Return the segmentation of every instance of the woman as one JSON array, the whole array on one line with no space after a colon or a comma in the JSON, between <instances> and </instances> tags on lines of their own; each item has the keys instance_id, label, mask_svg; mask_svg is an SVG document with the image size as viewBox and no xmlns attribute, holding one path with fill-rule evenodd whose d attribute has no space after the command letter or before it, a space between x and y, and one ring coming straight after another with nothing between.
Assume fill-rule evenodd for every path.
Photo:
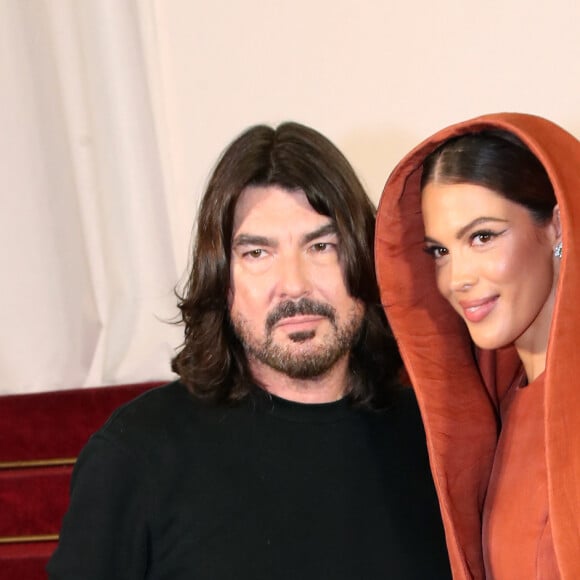
<instances>
[{"instance_id":1,"label":"woman","mask_svg":"<svg viewBox=\"0 0 580 580\"><path fill-rule=\"evenodd\" d=\"M376 233L376 261L382 300L416 391L424 420L431 463L441 507L454 579L580 579L580 355L575 352L579 327L580 245L573 223L580 218L580 142L558 126L542 118L521 114L486 115L445 129L420 144L396 167L386 184L379 208Z\"/></svg>"}]
</instances>

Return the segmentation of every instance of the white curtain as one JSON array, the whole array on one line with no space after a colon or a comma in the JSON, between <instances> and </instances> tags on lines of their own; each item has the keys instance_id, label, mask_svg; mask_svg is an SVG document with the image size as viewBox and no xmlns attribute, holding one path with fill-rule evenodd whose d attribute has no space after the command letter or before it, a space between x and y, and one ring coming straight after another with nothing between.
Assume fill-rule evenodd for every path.
<instances>
[{"instance_id":1,"label":"white curtain","mask_svg":"<svg viewBox=\"0 0 580 580\"><path fill-rule=\"evenodd\" d=\"M164 146L166 139L160 101L161 82L155 52L153 3L134 0L0 0L0 177L2 185L0 212L0 394L102 385L171 378L170 360L181 340L183 329L169 323L177 315L174 287L179 278L172 235L173 208L170 176Z\"/></svg>"}]
</instances>

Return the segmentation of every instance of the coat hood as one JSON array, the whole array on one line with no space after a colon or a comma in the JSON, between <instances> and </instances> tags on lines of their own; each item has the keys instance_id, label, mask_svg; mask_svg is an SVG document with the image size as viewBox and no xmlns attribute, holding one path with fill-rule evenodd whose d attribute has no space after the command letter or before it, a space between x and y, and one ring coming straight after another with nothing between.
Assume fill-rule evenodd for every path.
<instances>
[{"instance_id":1,"label":"coat hood","mask_svg":"<svg viewBox=\"0 0 580 580\"><path fill-rule=\"evenodd\" d=\"M483 578L481 535L481 514L499 432L498 403L503 393L521 376L522 367L514 348L476 352L465 324L437 290L432 259L423 251L424 233L420 200L420 183L423 161L432 151L449 138L486 129L503 129L518 136L543 164L551 181L560 207L564 249L550 334L545 375L545 429L549 511L557 560L563 578L580 578L580 384L580 356L576 352L580 321L580 309L576 303L580 294L580 233L576 222L580 219L580 142L554 123L536 116L514 113L503 113L483 116L448 127L422 142L399 163L388 179L379 205L376 228L375 254L381 299L398 344L422 412L434 479L441 506L454 578Z\"/></svg>"}]
</instances>

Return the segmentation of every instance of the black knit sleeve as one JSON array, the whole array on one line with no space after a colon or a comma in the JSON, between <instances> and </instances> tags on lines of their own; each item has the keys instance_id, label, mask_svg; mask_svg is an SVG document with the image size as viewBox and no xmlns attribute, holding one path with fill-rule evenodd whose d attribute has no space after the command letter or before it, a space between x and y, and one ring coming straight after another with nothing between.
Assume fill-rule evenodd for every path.
<instances>
[{"instance_id":1,"label":"black knit sleeve","mask_svg":"<svg viewBox=\"0 0 580 580\"><path fill-rule=\"evenodd\" d=\"M147 475L144 460L128 450L101 435L95 435L83 450L74 469L71 487L69 508L63 520L58 547L48 564L47 569L50 580L136 580L145 578L148 558L148 516L150 512L151 480Z\"/></svg>"}]
</instances>

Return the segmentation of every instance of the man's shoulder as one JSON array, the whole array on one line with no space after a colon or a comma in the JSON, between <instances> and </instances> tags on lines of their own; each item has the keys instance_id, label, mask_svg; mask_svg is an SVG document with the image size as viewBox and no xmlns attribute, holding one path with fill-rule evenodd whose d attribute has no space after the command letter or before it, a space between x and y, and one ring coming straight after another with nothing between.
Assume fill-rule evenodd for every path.
<instances>
[{"instance_id":1,"label":"man's shoulder","mask_svg":"<svg viewBox=\"0 0 580 580\"><path fill-rule=\"evenodd\" d=\"M425 435L424 428L416 396L414 390L408 386L400 386L392 394L389 405L385 408L375 413L379 421L383 424L384 428L392 431L395 438L402 441L406 440L420 445L424 444Z\"/></svg>"},{"instance_id":2,"label":"man's shoulder","mask_svg":"<svg viewBox=\"0 0 580 580\"><path fill-rule=\"evenodd\" d=\"M415 392L413 388L409 386L399 386L395 391L393 397L393 410L397 413L407 416L419 416L419 409Z\"/></svg>"},{"instance_id":3,"label":"man's shoulder","mask_svg":"<svg viewBox=\"0 0 580 580\"><path fill-rule=\"evenodd\" d=\"M149 419L182 408L184 404L194 404L194 400L189 394L186 387L179 381L169 383L155 387L142 393L130 401L122 405L115 410L107 422L109 424L120 421L138 421L141 419Z\"/></svg>"},{"instance_id":4,"label":"man's shoulder","mask_svg":"<svg viewBox=\"0 0 580 580\"><path fill-rule=\"evenodd\" d=\"M189 392L186 386L179 381L175 381L149 390L116 409L98 432L97 436L116 441L128 443L137 441L158 440L166 439L170 433L180 431L185 426L195 423L194 418L201 405Z\"/></svg>"},{"instance_id":5,"label":"man's shoulder","mask_svg":"<svg viewBox=\"0 0 580 580\"><path fill-rule=\"evenodd\" d=\"M96 436L126 446L145 449L164 448L168 445L177 445L181 441L199 441L207 435L221 429L235 429L236 425L248 415L248 405L246 401L238 404L217 403L197 397L190 392L186 385L178 380L149 390L115 410Z\"/></svg>"},{"instance_id":6,"label":"man's shoulder","mask_svg":"<svg viewBox=\"0 0 580 580\"><path fill-rule=\"evenodd\" d=\"M379 414L389 418L391 421L394 418L406 419L419 416L419 410L415 392L410 386L402 385L397 385L390 393L388 403L383 407L376 410Z\"/></svg>"}]
</instances>

